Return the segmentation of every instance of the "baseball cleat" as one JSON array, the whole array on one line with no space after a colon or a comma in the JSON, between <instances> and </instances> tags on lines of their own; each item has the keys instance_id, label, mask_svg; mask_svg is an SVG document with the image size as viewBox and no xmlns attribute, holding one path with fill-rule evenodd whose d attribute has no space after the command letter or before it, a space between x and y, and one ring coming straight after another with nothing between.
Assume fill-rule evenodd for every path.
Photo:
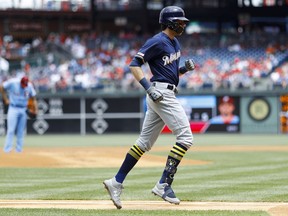
<instances>
[{"instance_id":1,"label":"baseball cleat","mask_svg":"<svg viewBox=\"0 0 288 216\"><path fill-rule=\"evenodd\" d=\"M153 189L152 188L152 193L160 197L164 200L172 204L180 205L180 201L176 196L170 185L167 183L162 183L157 182L157 183Z\"/></svg>"},{"instance_id":2,"label":"baseball cleat","mask_svg":"<svg viewBox=\"0 0 288 216\"><path fill-rule=\"evenodd\" d=\"M105 180L103 183L105 187L109 194L112 201L117 208L117 209L121 209L122 208L121 199L120 201L120 196L122 192L122 189L124 189L123 185L115 180L115 178L111 178L113 179Z\"/></svg>"}]
</instances>

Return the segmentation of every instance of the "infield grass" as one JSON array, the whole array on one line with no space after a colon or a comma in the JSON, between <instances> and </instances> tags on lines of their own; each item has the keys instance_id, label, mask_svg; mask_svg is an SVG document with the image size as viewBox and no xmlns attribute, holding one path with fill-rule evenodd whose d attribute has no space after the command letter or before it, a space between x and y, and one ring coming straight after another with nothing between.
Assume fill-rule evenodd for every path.
<instances>
[{"instance_id":1,"label":"infield grass","mask_svg":"<svg viewBox=\"0 0 288 216\"><path fill-rule=\"evenodd\" d=\"M173 185L173 189L182 201L231 201L244 202L248 201L255 202L288 202L288 196L288 150L278 150L236 151L221 151L216 148L220 146L258 147L265 146L288 146L288 135L195 135L195 146L203 146L212 147L205 151L193 151L193 147L185 154L185 159L210 161L207 165L179 166ZM114 176L118 169L113 168L9 168L1 167L0 172L0 200L16 199L27 200L33 199L46 200L106 200L110 198L103 188L103 180ZM237 211L237 213L229 211L176 211L150 211L104 210L66 210L55 209L51 210L43 209L0 209L0 215L8 216L13 215L48 215L120 215L175 215L179 216L186 215L224 215L237 215L242 216L269 215L265 212ZM25 147L53 147L60 146L64 147L77 146L127 146L127 151L137 138L137 134L121 134L123 135L55 136L50 135L40 136L26 136L25 141ZM147 168L141 168L136 166L127 177L124 185L125 189L122 195L123 200L160 200L151 194L151 190L162 174L163 168L159 167ZM170 135L161 135L155 145L168 145L172 147L175 141L174 137ZM167 152L156 152L152 150L148 154L152 154L166 157ZM4 144L4 137L0 137L0 142Z\"/></svg>"}]
</instances>

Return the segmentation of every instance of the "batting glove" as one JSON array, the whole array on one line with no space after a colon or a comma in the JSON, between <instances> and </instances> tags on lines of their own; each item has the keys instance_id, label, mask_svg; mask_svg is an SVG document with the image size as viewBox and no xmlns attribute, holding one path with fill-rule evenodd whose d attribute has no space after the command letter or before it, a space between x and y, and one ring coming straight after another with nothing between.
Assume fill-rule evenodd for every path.
<instances>
[{"instance_id":1,"label":"batting glove","mask_svg":"<svg viewBox=\"0 0 288 216\"><path fill-rule=\"evenodd\" d=\"M195 64L193 60L194 59L189 59L185 61L185 68L188 70L186 71L191 71L195 69Z\"/></svg>"},{"instance_id":2,"label":"batting glove","mask_svg":"<svg viewBox=\"0 0 288 216\"><path fill-rule=\"evenodd\" d=\"M162 100L163 100L163 95L160 91L155 88L156 87L151 86L147 91L147 93L152 100L157 103L158 102Z\"/></svg>"}]
</instances>

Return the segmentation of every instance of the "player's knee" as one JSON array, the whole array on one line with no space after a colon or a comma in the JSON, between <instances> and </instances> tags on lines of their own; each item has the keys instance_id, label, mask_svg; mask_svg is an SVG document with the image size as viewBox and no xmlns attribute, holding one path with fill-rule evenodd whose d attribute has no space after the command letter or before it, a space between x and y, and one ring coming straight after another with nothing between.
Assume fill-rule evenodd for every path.
<instances>
[{"instance_id":1,"label":"player's knee","mask_svg":"<svg viewBox=\"0 0 288 216\"><path fill-rule=\"evenodd\" d=\"M153 145L153 143L151 143L148 139L147 141L142 139L138 139L136 142L137 146L143 151L147 152L150 151Z\"/></svg>"},{"instance_id":2,"label":"player's knee","mask_svg":"<svg viewBox=\"0 0 288 216\"><path fill-rule=\"evenodd\" d=\"M192 132L190 128L184 128L186 129L182 129L178 130L176 134L177 134L176 141L177 143L181 143L183 145L188 149L193 145L193 142L194 138Z\"/></svg>"}]
</instances>

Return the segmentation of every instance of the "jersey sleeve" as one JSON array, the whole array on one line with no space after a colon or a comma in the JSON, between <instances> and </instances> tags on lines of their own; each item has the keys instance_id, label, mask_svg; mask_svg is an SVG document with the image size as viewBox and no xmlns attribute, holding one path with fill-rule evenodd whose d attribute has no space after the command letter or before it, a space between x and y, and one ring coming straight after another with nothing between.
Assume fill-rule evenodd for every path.
<instances>
[{"instance_id":1,"label":"jersey sleeve","mask_svg":"<svg viewBox=\"0 0 288 216\"><path fill-rule=\"evenodd\" d=\"M36 95L37 94L35 89L31 83L29 83L29 96L31 97L35 97Z\"/></svg>"},{"instance_id":2,"label":"jersey sleeve","mask_svg":"<svg viewBox=\"0 0 288 216\"><path fill-rule=\"evenodd\" d=\"M135 56L135 57L140 59L145 63L159 55L161 50L160 47L161 47L161 43L159 43L159 40L154 39L156 38L152 38L148 40L147 40L145 44L143 45Z\"/></svg>"},{"instance_id":3,"label":"jersey sleeve","mask_svg":"<svg viewBox=\"0 0 288 216\"><path fill-rule=\"evenodd\" d=\"M3 82L3 87L6 91L10 89L12 84L12 81L11 80L7 80Z\"/></svg>"}]
</instances>

